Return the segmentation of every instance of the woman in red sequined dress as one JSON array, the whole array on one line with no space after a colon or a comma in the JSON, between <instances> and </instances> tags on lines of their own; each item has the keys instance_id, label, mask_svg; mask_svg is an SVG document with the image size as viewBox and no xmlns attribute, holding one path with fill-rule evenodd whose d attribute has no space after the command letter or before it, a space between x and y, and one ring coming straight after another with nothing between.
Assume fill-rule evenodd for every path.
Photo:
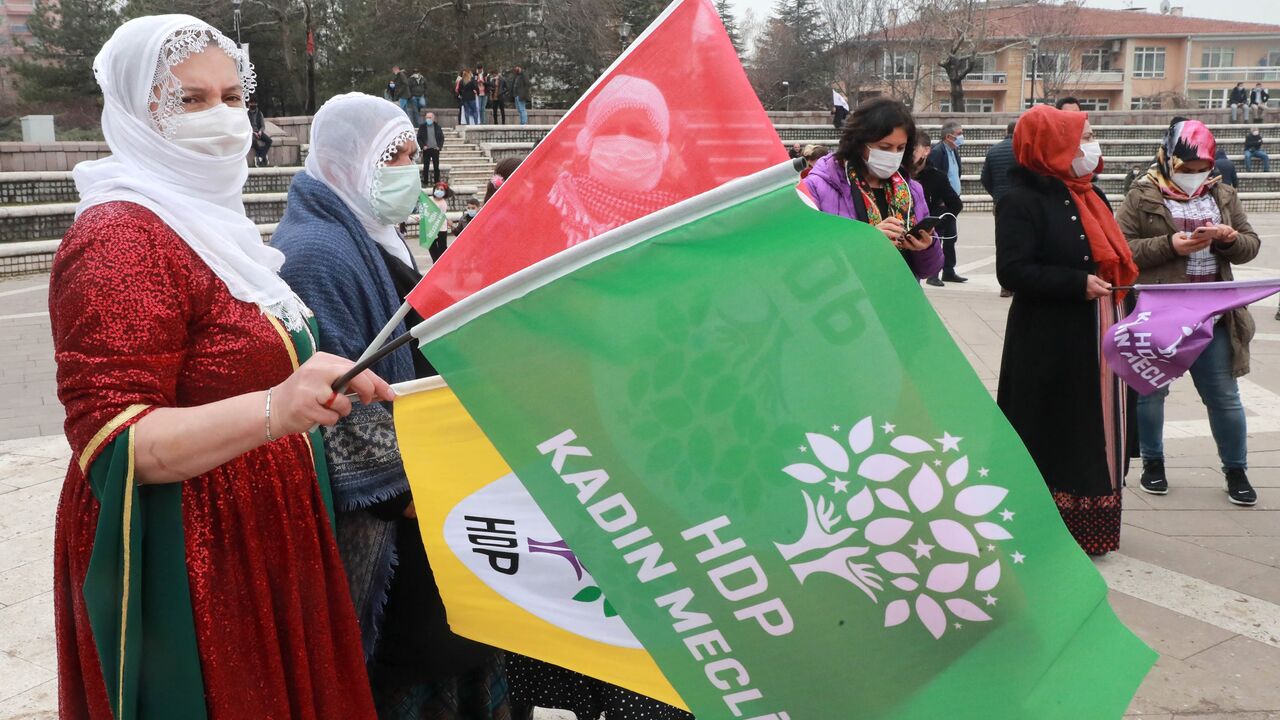
<instances>
[{"instance_id":1,"label":"woman in red sequined dress","mask_svg":"<svg viewBox=\"0 0 1280 720\"><path fill-rule=\"evenodd\" d=\"M113 156L75 168L80 205L54 261L49 295L60 395L73 456L59 504L55 545L55 594L61 718L374 718L360 638L333 532L328 480L316 424L331 425L352 409L348 398L330 393L329 384L352 365L339 357L315 353L315 324L307 309L277 273L284 256L263 244L241 201L251 135L242 96L252 89L252 69L229 40L195 17L172 15L134 19L117 30L93 63L105 100L102 126ZM350 385L365 402L393 397L385 382L366 372Z\"/></svg>"}]
</instances>

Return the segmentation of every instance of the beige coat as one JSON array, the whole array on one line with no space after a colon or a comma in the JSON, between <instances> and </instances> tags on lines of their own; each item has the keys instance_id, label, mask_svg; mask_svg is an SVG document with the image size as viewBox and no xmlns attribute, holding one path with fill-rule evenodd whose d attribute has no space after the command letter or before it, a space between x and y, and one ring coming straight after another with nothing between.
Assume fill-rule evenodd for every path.
<instances>
[{"instance_id":1,"label":"beige coat","mask_svg":"<svg viewBox=\"0 0 1280 720\"><path fill-rule=\"evenodd\" d=\"M1134 259L1140 271L1138 284L1165 284L1186 282L1187 257L1176 254L1173 248L1172 237L1176 230L1160 189L1151 180L1143 178L1133 184L1117 214L1117 219L1132 251ZM1228 282L1233 279L1232 266L1251 262L1260 250L1260 239L1250 224L1234 188L1220 183L1209 190L1220 208L1222 222L1240 232L1238 238L1230 245L1221 246L1215 243L1211 251L1216 255L1221 279ZM1255 332L1255 324L1246 307L1230 311L1224 320L1230 333L1233 353L1232 376L1239 377L1249 373L1249 344Z\"/></svg>"}]
</instances>

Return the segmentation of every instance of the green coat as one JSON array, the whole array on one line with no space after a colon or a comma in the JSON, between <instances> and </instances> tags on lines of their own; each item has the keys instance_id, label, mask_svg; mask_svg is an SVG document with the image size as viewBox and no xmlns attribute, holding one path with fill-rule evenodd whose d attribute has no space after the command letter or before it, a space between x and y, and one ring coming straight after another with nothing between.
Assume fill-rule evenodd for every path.
<instances>
[{"instance_id":1,"label":"green coat","mask_svg":"<svg viewBox=\"0 0 1280 720\"><path fill-rule=\"evenodd\" d=\"M1144 177L1134 183L1117 213L1117 220L1128 242L1140 272L1137 284L1161 284L1186 282L1187 257L1176 254L1172 245L1172 236L1176 231L1171 215L1164 203L1164 197L1155 183ZM1218 182L1210 191L1219 206L1222 222L1240 232L1237 241L1223 247L1216 243L1212 246L1221 279L1228 282L1233 279L1232 266L1250 262L1258 255L1261 240L1251 226L1234 188ZM1230 334L1233 354L1232 373L1236 378L1249 373L1249 344L1255 332L1255 324L1247 308L1232 310L1224 319Z\"/></svg>"}]
</instances>

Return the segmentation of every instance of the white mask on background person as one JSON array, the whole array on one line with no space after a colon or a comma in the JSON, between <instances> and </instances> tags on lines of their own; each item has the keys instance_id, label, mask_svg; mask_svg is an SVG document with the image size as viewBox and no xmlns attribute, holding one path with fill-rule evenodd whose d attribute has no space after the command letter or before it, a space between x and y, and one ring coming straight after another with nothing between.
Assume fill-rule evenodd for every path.
<instances>
[{"instance_id":1,"label":"white mask on background person","mask_svg":"<svg viewBox=\"0 0 1280 720\"><path fill-rule=\"evenodd\" d=\"M652 190L661 180L665 166L666 155L663 147L647 140L623 135L606 135L593 139L588 163L590 176L621 189L640 192Z\"/></svg>"},{"instance_id":2,"label":"white mask on background person","mask_svg":"<svg viewBox=\"0 0 1280 720\"><path fill-rule=\"evenodd\" d=\"M445 196L445 192L442 190L436 189L438 190L433 191L433 197L439 199L443 199Z\"/></svg>"},{"instance_id":3,"label":"white mask on background person","mask_svg":"<svg viewBox=\"0 0 1280 720\"><path fill-rule=\"evenodd\" d=\"M957 135L953 137L953 141L956 148L963 146L965 139L965 135Z\"/></svg>"},{"instance_id":4,"label":"white mask on background person","mask_svg":"<svg viewBox=\"0 0 1280 720\"><path fill-rule=\"evenodd\" d=\"M1102 156L1102 150L1099 142L1093 140L1092 142L1082 143L1080 147L1084 155L1080 157L1074 158L1072 162L1072 169L1075 176L1080 177L1093 173L1096 169Z\"/></svg>"},{"instance_id":5,"label":"white mask on background person","mask_svg":"<svg viewBox=\"0 0 1280 720\"><path fill-rule=\"evenodd\" d=\"M865 162L869 171L879 178L888 179L900 169L905 151L891 152L868 146L868 156Z\"/></svg>"},{"instance_id":6,"label":"white mask on background person","mask_svg":"<svg viewBox=\"0 0 1280 720\"><path fill-rule=\"evenodd\" d=\"M225 157L247 154L252 141L252 131L247 112L244 108L233 108L225 104L220 104L207 110L181 113L175 116L175 127L171 140L175 145L199 153L215 157Z\"/></svg>"},{"instance_id":7,"label":"white mask on background person","mask_svg":"<svg viewBox=\"0 0 1280 720\"><path fill-rule=\"evenodd\" d=\"M1200 173L1189 173L1173 172L1171 180L1186 194L1192 197L1210 175L1210 171L1205 171Z\"/></svg>"},{"instance_id":8,"label":"white mask on background person","mask_svg":"<svg viewBox=\"0 0 1280 720\"><path fill-rule=\"evenodd\" d=\"M469 208L464 212L468 218L474 218L479 211L476 209Z\"/></svg>"},{"instance_id":9,"label":"white mask on background person","mask_svg":"<svg viewBox=\"0 0 1280 720\"><path fill-rule=\"evenodd\" d=\"M370 194L370 203L375 216L382 222L389 225L404 221L414 210L421 190L417 166L416 165L388 166L379 169L379 182Z\"/></svg>"}]
</instances>

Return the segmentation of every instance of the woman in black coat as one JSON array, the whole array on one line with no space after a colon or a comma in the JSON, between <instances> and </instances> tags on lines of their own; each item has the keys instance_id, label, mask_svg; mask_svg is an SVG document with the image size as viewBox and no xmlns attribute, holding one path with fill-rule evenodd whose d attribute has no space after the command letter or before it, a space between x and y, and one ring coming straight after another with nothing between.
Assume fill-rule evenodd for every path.
<instances>
[{"instance_id":1,"label":"woman in black coat","mask_svg":"<svg viewBox=\"0 0 1280 720\"><path fill-rule=\"evenodd\" d=\"M1100 154L1084 115L1038 106L1020 118L1013 143L1019 167L1011 171L1012 187L996 207L997 274L1001 285L1014 292L1007 325L997 401L1036 462L1067 525L1078 543L1090 554L1101 554L1119 547L1121 496L1131 404L1128 391L1101 359L1100 340L1122 313L1111 285L1131 285L1138 272L1104 196L1091 182L1100 165Z\"/></svg>"}]
</instances>

